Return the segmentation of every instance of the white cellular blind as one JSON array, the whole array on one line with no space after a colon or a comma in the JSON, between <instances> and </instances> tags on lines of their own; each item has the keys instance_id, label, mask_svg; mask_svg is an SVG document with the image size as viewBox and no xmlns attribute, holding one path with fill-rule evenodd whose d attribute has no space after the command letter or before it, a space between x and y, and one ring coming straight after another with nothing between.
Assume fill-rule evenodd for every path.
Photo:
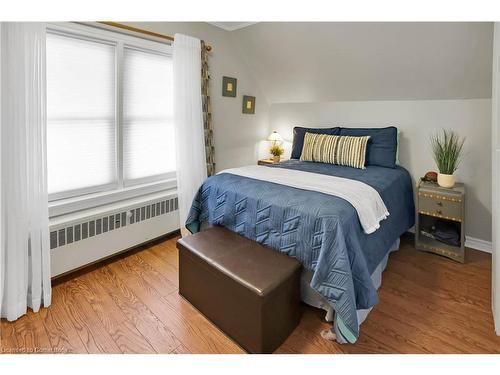
<instances>
[{"instance_id":1,"label":"white cellular blind","mask_svg":"<svg viewBox=\"0 0 500 375\"><path fill-rule=\"evenodd\" d=\"M164 175L175 170L175 150L173 120L173 80L172 61L171 57L157 53L125 47L124 49L123 82L123 170L125 182L156 176Z\"/></svg>"},{"instance_id":2,"label":"white cellular blind","mask_svg":"<svg viewBox=\"0 0 500 375\"><path fill-rule=\"evenodd\" d=\"M48 190L50 194L82 189L87 190L116 183L115 106L115 45L63 35L47 33L47 128Z\"/></svg>"}]
</instances>

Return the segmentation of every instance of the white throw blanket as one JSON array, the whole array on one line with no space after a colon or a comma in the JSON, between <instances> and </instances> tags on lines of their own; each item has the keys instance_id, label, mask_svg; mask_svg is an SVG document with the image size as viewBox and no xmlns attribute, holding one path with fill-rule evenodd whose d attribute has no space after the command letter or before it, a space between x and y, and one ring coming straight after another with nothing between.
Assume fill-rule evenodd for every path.
<instances>
[{"instance_id":1,"label":"white throw blanket","mask_svg":"<svg viewBox=\"0 0 500 375\"><path fill-rule=\"evenodd\" d=\"M308 172L281 168L271 168L264 166L246 166L244 167L227 169L218 173L228 173L259 180L275 183L300 189L314 191L339 197L349 202L356 210L362 227L365 233L369 234L375 232L380 226L380 221L388 217L389 213L382 199L377 191L370 186L362 182L351 179Z\"/></svg>"}]
</instances>

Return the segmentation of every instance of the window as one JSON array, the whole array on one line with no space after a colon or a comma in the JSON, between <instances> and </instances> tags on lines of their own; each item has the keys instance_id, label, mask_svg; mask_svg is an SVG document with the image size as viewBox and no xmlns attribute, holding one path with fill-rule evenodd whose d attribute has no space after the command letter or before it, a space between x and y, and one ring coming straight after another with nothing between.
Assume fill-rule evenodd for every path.
<instances>
[{"instance_id":1,"label":"window","mask_svg":"<svg viewBox=\"0 0 500 375\"><path fill-rule=\"evenodd\" d=\"M116 178L115 85L115 46L102 43L54 34L47 34L47 148L48 170L48 193L76 192L80 189L107 187L116 187Z\"/></svg>"},{"instance_id":2,"label":"window","mask_svg":"<svg viewBox=\"0 0 500 375\"><path fill-rule=\"evenodd\" d=\"M130 181L139 180L152 175L162 175L175 170L175 153L173 132L172 73L171 60L162 55L154 54L131 48L124 48L123 101L123 124L124 178L126 182Z\"/></svg>"},{"instance_id":3,"label":"window","mask_svg":"<svg viewBox=\"0 0 500 375\"><path fill-rule=\"evenodd\" d=\"M138 195L143 184L158 183L159 190L166 187L161 183L175 179L175 151L173 121L173 92L172 61L169 46L154 42L78 25L69 29L60 26L49 27L47 35L47 135L48 182L49 200L52 201L100 192L119 192L131 187L137 188Z\"/></svg>"}]
</instances>

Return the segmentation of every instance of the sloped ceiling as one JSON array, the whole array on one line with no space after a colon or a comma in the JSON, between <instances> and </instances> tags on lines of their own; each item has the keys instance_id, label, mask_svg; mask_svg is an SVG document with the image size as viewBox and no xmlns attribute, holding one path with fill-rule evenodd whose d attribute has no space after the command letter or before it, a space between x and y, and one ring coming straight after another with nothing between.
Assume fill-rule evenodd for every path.
<instances>
[{"instance_id":1,"label":"sloped ceiling","mask_svg":"<svg viewBox=\"0 0 500 375\"><path fill-rule=\"evenodd\" d=\"M313 102L347 100L413 100L438 99L491 98L492 51L493 23L267 23L263 22L230 33L255 76L269 103Z\"/></svg>"},{"instance_id":2,"label":"sloped ceiling","mask_svg":"<svg viewBox=\"0 0 500 375\"><path fill-rule=\"evenodd\" d=\"M257 22L208 22L208 23L227 31L231 31L238 30L256 23Z\"/></svg>"}]
</instances>

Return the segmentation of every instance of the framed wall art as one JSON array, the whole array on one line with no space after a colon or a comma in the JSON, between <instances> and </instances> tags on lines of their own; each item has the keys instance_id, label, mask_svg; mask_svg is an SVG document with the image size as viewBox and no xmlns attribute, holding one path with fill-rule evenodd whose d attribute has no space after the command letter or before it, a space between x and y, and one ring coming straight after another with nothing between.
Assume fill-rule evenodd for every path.
<instances>
[{"instance_id":1,"label":"framed wall art","mask_svg":"<svg viewBox=\"0 0 500 375\"><path fill-rule=\"evenodd\" d=\"M229 97L236 97L237 93L237 79L235 78L223 76L222 96Z\"/></svg>"},{"instance_id":2,"label":"framed wall art","mask_svg":"<svg viewBox=\"0 0 500 375\"><path fill-rule=\"evenodd\" d=\"M253 96L245 96L247 95L243 96L242 111L243 114L254 114L255 112L255 102L256 98Z\"/></svg>"}]
</instances>

